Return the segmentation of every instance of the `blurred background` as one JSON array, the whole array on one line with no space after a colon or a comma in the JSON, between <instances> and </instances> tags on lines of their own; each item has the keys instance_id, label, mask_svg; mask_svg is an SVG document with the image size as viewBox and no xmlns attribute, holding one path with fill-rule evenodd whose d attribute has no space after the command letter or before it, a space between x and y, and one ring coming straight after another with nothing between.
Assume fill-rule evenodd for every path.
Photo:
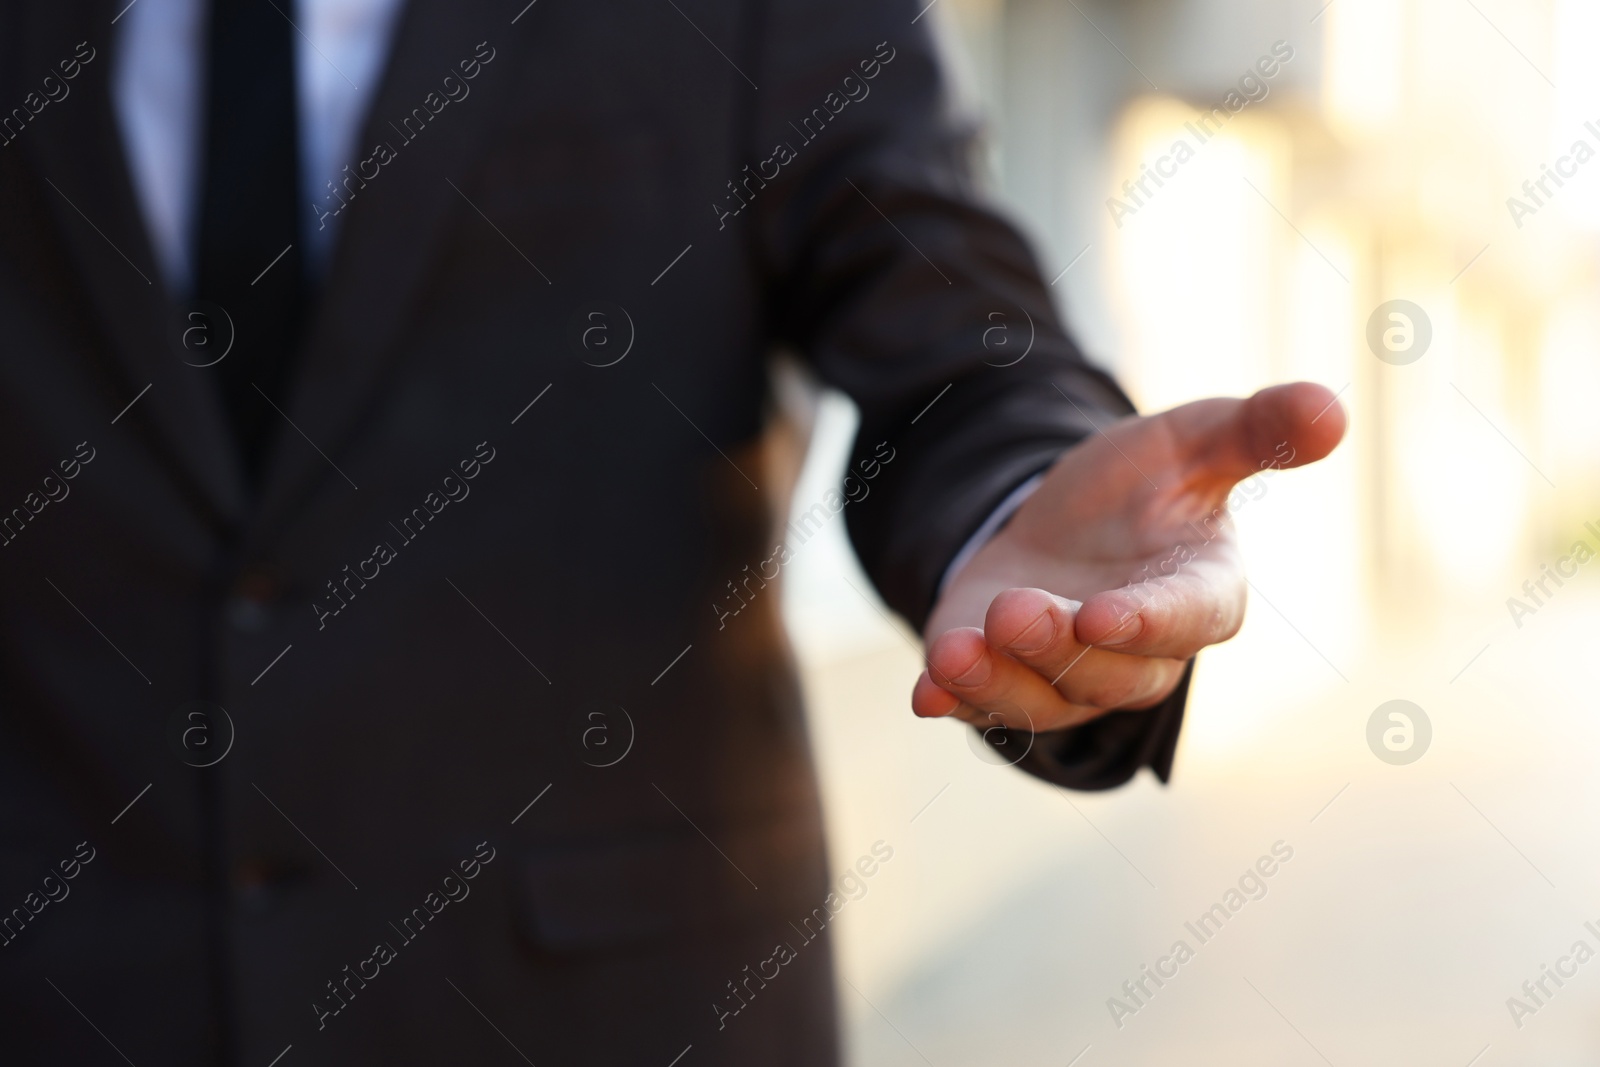
<instances>
[{"instance_id":1,"label":"blurred background","mask_svg":"<svg viewBox=\"0 0 1600 1067\"><path fill-rule=\"evenodd\" d=\"M1596 717L1600 526L1600 306L1595 290L1600 219L1600 4L1588 0L938 0L928 9L984 129L983 153L995 195L1032 235L1059 306L1090 356L1113 369L1144 411L1304 376L1338 390L1352 427L1344 447L1315 469L1263 475L1234 512L1251 567L1252 605L1241 635L1201 657L1172 785L1144 777L1114 793L1069 795L984 758L962 725L914 720L907 701L920 661L915 635L890 620L849 553L842 520L807 541L788 570L785 608L807 682L836 870L885 841L895 853L836 922L849 1059L856 1065L1344 1064L1592 1064L1600 1060L1600 963L1570 957L1577 941L1600 954L1600 864L1590 838L1600 806ZM825 394L790 401L811 443L794 499L804 509L839 480L855 418L848 401ZM1204 945L1187 929L1277 843L1293 857ZM1412 702L1410 749L1369 742L1369 719L1389 700ZM1123 991L1181 939L1195 952L1163 985Z\"/></svg>"}]
</instances>

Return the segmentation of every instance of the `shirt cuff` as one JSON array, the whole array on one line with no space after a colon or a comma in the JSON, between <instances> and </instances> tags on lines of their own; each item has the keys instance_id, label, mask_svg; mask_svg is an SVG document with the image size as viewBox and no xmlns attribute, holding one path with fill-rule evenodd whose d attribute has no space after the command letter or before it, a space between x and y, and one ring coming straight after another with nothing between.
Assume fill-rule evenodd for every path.
<instances>
[{"instance_id":1,"label":"shirt cuff","mask_svg":"<svg viewBox=\"0 0 1600 1067\"><path fill-rule=\"evenodd\" d=\"M979 527L963 545L947 566L938 587L938 594L942 595L945 589L958 572L962 569L1037 489L1044 479L1046 472L1041 470L1018 486L1000 502Z\"/></svg>"}]
</instances>

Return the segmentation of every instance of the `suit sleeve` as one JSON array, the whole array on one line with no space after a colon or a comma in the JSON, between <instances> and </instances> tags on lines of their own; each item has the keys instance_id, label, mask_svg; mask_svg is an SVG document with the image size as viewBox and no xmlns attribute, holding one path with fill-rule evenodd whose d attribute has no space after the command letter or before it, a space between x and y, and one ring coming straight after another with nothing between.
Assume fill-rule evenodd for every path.
<instances>
[{"instance_id":1,"label":"suit sleeve","mask_svg":"<svg viewBox=\"0 0 1600 1067\"><path fill-rule=\"evenodd\" d=\"M955 118L923 4L904 0L773 0L757 9L749 37L756 84L744 136L738 213L725 222L744 227L765 277L765 312L771 336L802 351L825 381L852 396L862 415L850 469L866 488L845 509L850 536L864 567L889 605L920 631L930 612L941 576L959 549L1010 492L1102 425L1134 409L1110 376L1087 362L1060 324L1031 251L1015 229L982 202L970 165L976 130ZM1021 766L1062 786L1108 788L1150 765L1165 779L1181 721L1186 681L1169 705L1155 711L1114 713L1076 730L1038 735Z\"/></svg>"}]
</instances>

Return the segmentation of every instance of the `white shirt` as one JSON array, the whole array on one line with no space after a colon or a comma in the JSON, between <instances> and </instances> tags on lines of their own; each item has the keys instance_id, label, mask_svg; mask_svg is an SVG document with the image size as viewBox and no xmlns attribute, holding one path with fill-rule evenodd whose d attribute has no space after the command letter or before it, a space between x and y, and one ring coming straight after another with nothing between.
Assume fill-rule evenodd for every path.
<instances>
[{"instance_id":1,"label":"white shirt","mask_svg":"<svg viewBox=\"0 0 1600 1067\"><path fill-rule=\"evenodd\" d=\"M113 105L135 189L161 271L172 293L192 291L203 153L208 0L136 0L117 21L111 88ZM403 0L271 0L292 22L296 64L301 198L306 207L301 230L307 269L314 278L325 268L337 220L321 227L312 210L346 163L352 162L362 121L381 76Z\"/></svg>"}]
</instances>

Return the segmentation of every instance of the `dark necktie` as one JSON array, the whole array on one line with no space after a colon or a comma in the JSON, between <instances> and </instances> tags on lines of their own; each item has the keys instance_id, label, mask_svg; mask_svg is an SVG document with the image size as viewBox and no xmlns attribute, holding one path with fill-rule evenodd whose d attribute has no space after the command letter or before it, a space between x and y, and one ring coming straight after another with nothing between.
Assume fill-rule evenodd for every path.
<instances>
[{"instance_id":1,"label":"dark necktie","mask_svg":"<svg viewBox=\"0 0 1600 1067\"><path fill-rule=\"evenodd\" d=\"M284 420L272 405L287 409L287 388L307 306L302 267L293 26L270 0L212 0L203 156L204 166L198 236L196 298L222 307L233 324L234 348L214 369L252 481L258 481L269 445Z\"/></svg>"}]
</instances>

